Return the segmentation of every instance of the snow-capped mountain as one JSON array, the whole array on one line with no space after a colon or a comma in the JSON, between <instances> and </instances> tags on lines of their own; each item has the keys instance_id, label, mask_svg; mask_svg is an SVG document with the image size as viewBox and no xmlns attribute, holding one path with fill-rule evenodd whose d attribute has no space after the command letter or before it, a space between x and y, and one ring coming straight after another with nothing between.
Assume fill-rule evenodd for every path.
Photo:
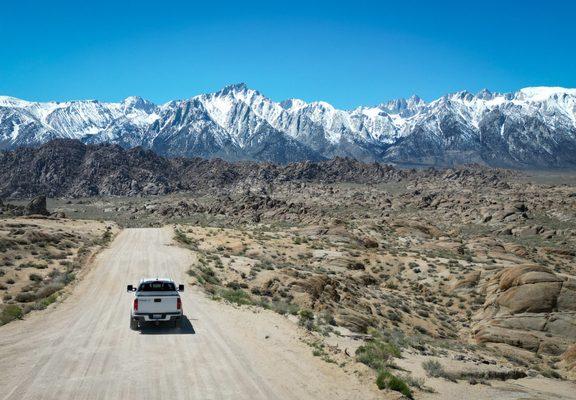
<instances>
[{"instance_id":1,"label":"snow-capped mountain","mask_svg":"<svg viewBox=\"0 0 576 400\"><path fill-rule=\"evenodd\" d=\"M0 96L0 148L8 149L20 146L35 146L55 138L74 138L89 143L111 142L126 147L142 146L168 156L220 157L231 160L246 159L263 160L281 163L302 160L316 160L338 156L350 156L361 160L430 165L476 162L499 166L540 167L576 167L576 89L545 87L526 88L514 93L502 94L484 90L474 95L466 91L450 94L428 103L417 97L395 100L370 107L361 107L351 110L340 110L325 102L307 102L297 99L276 102L242 84L229 86L217 92L157 105L138 97L130 97L119 103L84 101L38 103Z\"/></svg>"}]
</instances>

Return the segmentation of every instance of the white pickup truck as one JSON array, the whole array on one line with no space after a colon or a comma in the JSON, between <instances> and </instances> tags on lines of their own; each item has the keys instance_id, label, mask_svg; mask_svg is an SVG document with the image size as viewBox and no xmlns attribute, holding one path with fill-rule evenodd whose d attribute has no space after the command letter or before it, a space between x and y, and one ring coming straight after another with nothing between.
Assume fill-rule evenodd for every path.
<instances>
[{"instance_id":1,"label":"white pickup truck","mask_svg":"<svg viewBox=\"0 0 576 400\"><path fill-rule=\"evenodd\" d=\"M158 324L161 322L172 322L174 327L179 326L183 315L182 304L179 292L184 291L184 285L179 285L177 289L174 281L167 279L157 279L142 279L137 287L131 285L127 285L127 292L134 292L134 297L130 313L130 329L135 330L142 326L144 322L154 322Z\"/></svg>"}]
</instances>

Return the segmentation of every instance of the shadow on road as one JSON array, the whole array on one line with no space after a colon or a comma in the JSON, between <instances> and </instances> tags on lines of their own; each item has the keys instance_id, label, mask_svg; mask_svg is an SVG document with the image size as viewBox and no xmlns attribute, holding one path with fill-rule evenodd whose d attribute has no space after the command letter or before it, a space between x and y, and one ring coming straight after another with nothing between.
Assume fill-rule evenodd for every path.
<instances>
[{"instance_id":1,"label":"shadow on road","mask_svg":"<svg viewBox=\"0 0 576 400\"><path fill-rule=\"evenodd\" d=\"M183 316L179 327L175 328L169 325L172 323L161 323L157 326L153 323L146 323L142 326L141 330L141 334L150 335L177 335L194 334L196 333L192 324L189 319L185 316Z\"/></svg>"}]
</instances>

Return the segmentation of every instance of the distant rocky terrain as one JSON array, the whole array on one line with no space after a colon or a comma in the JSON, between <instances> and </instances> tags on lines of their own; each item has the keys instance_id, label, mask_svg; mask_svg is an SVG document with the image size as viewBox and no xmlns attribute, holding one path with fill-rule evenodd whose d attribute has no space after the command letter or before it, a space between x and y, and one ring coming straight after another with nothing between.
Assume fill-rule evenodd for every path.
<instances>
[{"instance_id":1,"label":"distant rocky terrain","mask_svg":"<svg viewBox=\"0 0 576 400\"><path fill-rule=\"evenodd\" d=\"M341 156L371 162L448 166L471 162L493 166L523 168L575 168L576 161L576 89L549 87L525 88L513 93L494 93L484 90L476 94L463 91L446 95L434 101L426 102L416 96L348 110L340 110L323 101L307 102L297 99L276 102L243 84L229 86L217 92L157 105L138 97L130 97L119 103L107 103L94 100L38 103L0 95L0 149L13 149L20 146L36 147L55 138L78 139L85 143L114 143L126 148L140 146L165 156L220 158L230 161L251 160L285 163L308 160L317 161Z\"/></svg>"},{"instance_id":2,"label":"distant rocky terrain","mask_svg":"<svg viewBox=\"0 0 576 400\"><path fill-rule=\"evenodd\" d=\"M46 195L50 197L81 197L111 195L121 196L166 194L181 191L193 191L234 187L265 187L275 183L298 182L325 182L381 183L436 178L463 182L473 180L489 186L505 185L502 178L516 174L511 171L485 168L480 166L471 166L445 170L438 169L406 170L379 163L368 164L348 158L339 158L316 162L307 161L282 165L244 161L232 163L220 159L182 158L163 158L152 151L138 147L127 150L118 145L103 144L87 145L77 140L57 139L36 148L20 148L13 151L0 152L0 196L6 198L26 198L38 195Z\"/></svg>"}]
</instances>

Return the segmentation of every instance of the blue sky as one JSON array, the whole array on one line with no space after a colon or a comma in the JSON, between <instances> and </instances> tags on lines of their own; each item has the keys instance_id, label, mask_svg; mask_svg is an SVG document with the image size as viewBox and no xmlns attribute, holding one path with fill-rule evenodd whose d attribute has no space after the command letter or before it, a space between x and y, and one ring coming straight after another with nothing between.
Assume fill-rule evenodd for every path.
<instances>
[{"instance_id":1,"label":"blue sky","mask_svg":"<svg viewBox=\"0 0 576 400\"><path fill-rule=\"evenodd\" d=\"M266 2L218 1L214 2L170 1L18 1L3 2L0 12L0 94L35 100L96 99L115 102L130 95L139 95L158 103L216 90L230 83L244 82L275 100L296 97L308 100L324 100L343 108L380 103L385 100L417 94L428 100L463 89L475 92L483 88L505 92L528 86L547 85L576 87L576 6L569 1L403 1L308 1Z\"/></svg>"}]
</instances>

